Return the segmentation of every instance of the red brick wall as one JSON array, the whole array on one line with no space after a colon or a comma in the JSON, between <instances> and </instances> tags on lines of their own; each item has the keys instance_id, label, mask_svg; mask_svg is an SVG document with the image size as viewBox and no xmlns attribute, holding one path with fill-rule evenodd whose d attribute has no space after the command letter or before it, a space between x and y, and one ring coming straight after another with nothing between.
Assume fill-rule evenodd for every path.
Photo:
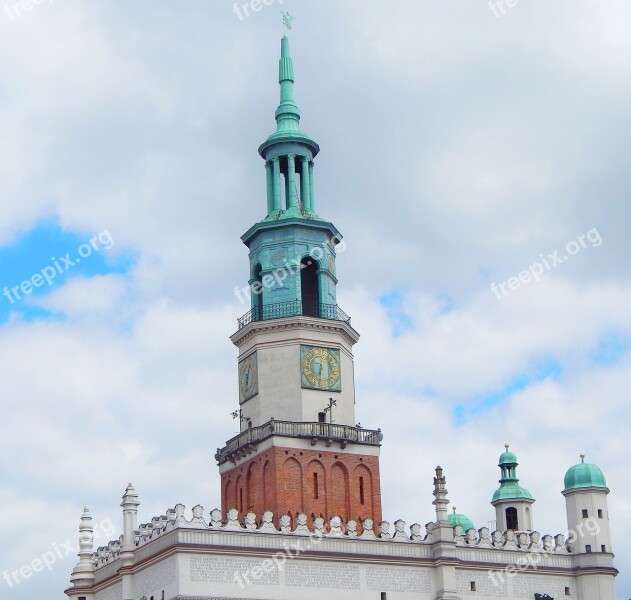
<instances>
[{"instance_id":1,"label":"red brick wall","mask_svg":"<svg viewBox=\"0 0 631 600\"><path fill-rule=\"evenodd\" d=\"M225 515L231 507L239 510L241 519L248 512L254 512L259 520L266 509L272 511L277 521L282 514L289 514L293 517L304 512L309 518L321 516L327 520L336 515L341 517L344 522L354 518L360 524L363 519L370 518L377 524L382 520L379 467L378 457L359 454L346 454L320 450L304 450L275 447L233 468L222 476L222 511Z\"/></svg>"}]
</instances>

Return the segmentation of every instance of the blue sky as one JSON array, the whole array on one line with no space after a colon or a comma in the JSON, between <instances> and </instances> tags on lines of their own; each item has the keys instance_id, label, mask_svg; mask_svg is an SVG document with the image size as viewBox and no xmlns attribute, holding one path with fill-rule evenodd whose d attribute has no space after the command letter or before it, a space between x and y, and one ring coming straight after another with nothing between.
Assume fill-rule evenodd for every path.
<instances>
[{"instance_id":1,"label":"blue sky","mask_svg":"<svg viewBox=\"0 0 631 600\"><path fill-rule=\"evenodd\" d=\"M58 319L60 315L37 306L33 306L30 300L42 297L65 285L74 277L90 278L99 275L127 273L134 265L133 254L115 250L116 241L109 231L83 232L64 230L56 219L47 219L38 222L28 231L17 235L15 240L0 248L0 271L2 278L0 285L3 291L0 306L0 323L7 321L12 313L17 313L26 321L37 319ZM40 275L39 286L25 287L30 291L27 295L19 288L22 282L32 279L33 275Z\"/></svg>"}]
</instances>

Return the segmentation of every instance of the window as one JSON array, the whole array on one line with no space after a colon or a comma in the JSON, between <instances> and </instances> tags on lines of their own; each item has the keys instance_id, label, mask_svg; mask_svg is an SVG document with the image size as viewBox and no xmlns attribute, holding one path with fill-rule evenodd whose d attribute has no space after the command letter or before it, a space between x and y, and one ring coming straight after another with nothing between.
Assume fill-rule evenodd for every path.
<instances>
[{"instance_id":1,"label":"window","mask_svg":"<svg viewBox=\"0 0 631 600\"><path fill-rule=\"evenodd\" d=\"M318 475L315 471L313 474L313 481L314 491L313 495L314 499L318 499L318 491L319 493L318 486Z\"/></svg>"},{"instance_id":2,"label":"window","mask_svg":"<svg viewBox=\"0 0 631 600\"><path fill-rule=\"evenodd\" d=\"M586 545L585 549L586 553L591 553L592 551L591 545Z\"/></svg>"},{"instance_id":3,"label":"window","mask_svg":"<svg viewBox=\"0 0 631 600\"><path fill-rule=\"evenodd\" d=\"M513 507L508 507L505 512L506 518L506 523L507 529L518 530L518 520L517 509Z\"/></svg>"},{"instance_id":4,"label":"window","mask_svg":"<svg viewBox=\"0 0 631 600\"><path fill-rule=\"evenodd\" d=\"M601 545L601 550L604 554L606 551L606 547L605 545Z\"/></svg>"},{"instance_id":5,"label":"window","mask_svg":"<svg viewBox=\"0 0 631 600\"><path fill-rule=\"evenodd\" d=\"M387 600L387 593L385 592L381 592L380 598L382 599L380 600Z\"/></svg>"},{"instance_id":6,"label":"window","mask_svg":"<svg viewBox=\"0 0 631 600\"><path fill-rule=\"evenodd\" d=\"M582 518L588 518L588 510L586 509L582 509Z\"/></svg>"},{"instance_id":7,"label":"window","mask_svg":"<svg viewBox=\"0 0 631 600\"><path fill-rule=\"evenodd\" d=\"M359 479L359 488L360 500L360 504L363 505L365 504L364 491L364 478L360 476Z\"/></svg>"},{"instance_id":8,"label":"window","mask_svg":"<svg viewBox=\"0 0 631 600\"><path fill-rule=\"evenodd\" d=\"M566 596L570 596L571 594L570 589L569 587L565 587L565 594Z\"/></svg>"},{"instance_id":9,"label":"window","mask_svg":"<svg viewBox=\"0 0 631 600\"><path fill-rule=\"evenodd\" d=\"M301 262L300 282L301 286L302 314L306 316L319 317L319 294L318 271L318 267L315 260L310 257L306 257Z\"/></svg>"},{"instance_id":10,"label":"window","mask_svg":"<svg viewBox=\"0 0 631 600\"><path fill-rule=\"evenodd\" d=\"M598 509L597 514L598 514L598 518L603 518L603 511L602 509Z\"/></svg>"},{"instance_id":11,"label":"window","mask_svg":"<svg viewBox=\"0 0 631 600\"><path fill-rule=\"evenodd\" d=\"M318 422L321 423L325 423L326 421L326 413L322 412L319 412L318 415Z\"/></svg>"},{"instance_id":12,"label":"window","mask_svg":"<svg viewBox=\"0 0 631 600\"><path fill-rule=\"evenodd\" d=\"M470 591L476 591L476 585L475 581L471 581L470 584Z\"/></svg>"},{"instance_id":13,"label":"window","mask_svg":"<svg viewBox=\"0 0 631 600\"><path fill-rule=\"evenodd\" d=\"M251 289L253 293L251 294L252 300L252 321L259 321L263 320L263 301L262 292L263 288L262 283L262 268L260 264L255 267L253 280L251 284Z\"/></svg>"},{"instance_id":14,"label":"window","mask_svg":"<svg viewBox=\"0 0 631 600\"><path fill-rule=\"evenodd\" d=\"M240 512L243 512L243 488L240 488L239 493L240 499L239 497L240 508Z\"/></svg>"}]
</instances>

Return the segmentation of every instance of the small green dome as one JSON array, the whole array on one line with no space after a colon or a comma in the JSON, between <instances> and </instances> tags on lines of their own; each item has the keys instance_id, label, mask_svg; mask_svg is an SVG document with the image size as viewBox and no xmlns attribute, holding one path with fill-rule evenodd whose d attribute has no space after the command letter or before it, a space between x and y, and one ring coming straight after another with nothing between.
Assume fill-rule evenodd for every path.
<instances>
[{"instance_id":1,"label":"small green dome","mask_svg":"<svg viewBox=\"0 0 631 600\"><path fill-rule=\"evenodd\" d=\"M594 487L599 488L605 488L607 487L605 478L600 468L596 465L584 462L584 455L581 455L582 462L573 466L566 472L564 480L565 490L569 490Z\"/></svg>"},{"instance_id":2,"label":"small green dome","mask_svg":"<svg viewBox=\"0 0 631 600\"><path fill-rule=\"evenodd\" d=\"M448 515L448 520L452 526L461 525L466 533L469 529L475 529L473 522L466 516L462 514L456 513L456 509L454 506L454 512Z\"/></svg>"},{"instance_id":3,"label":"small green dome","mask_svg":"<svg viewBox=\"0 0 631 600\"><path fill-rule=\"evenodd\" d=\"M509 451L509 445L508 442L505 446L505 452L502 453L499 458L499 466L508 465L516 465L518 464L516 455L512 452Z\"/></svg>"},{"instance_id":4,"label":"small green dome","mask_svg":"<svg viewBox=\"0 0 631 600\"><path fill-rule=\"evenodd\" d=\"M500 455L499 462L499 466L510 464L517 464L517 459L515 454L511 452L507 451Z\"/></svg>"}]
</instances>

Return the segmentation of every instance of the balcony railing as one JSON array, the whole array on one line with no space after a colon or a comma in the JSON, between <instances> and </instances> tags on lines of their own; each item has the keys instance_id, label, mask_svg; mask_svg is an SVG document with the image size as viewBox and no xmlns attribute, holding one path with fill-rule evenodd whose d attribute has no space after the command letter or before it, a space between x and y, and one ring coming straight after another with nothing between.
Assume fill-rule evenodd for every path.
<instances>
[{"instance_id":1,"label":"balcony railing","mask_svg":"<svg viewBox=\"0 0 631 600\"><path fill-rule=\"evenodd\" d=\"M311 439L313 444L322 439L327 442L341 442L344 446L348 443L352 443L379 446L384 437L380 430L370 430L352 426L314 422L296 422L272 420L264 425L247 429L227 442L225 447L217 450L215 457L220 465L236 455L248 454L247 448L259 443L273 435L278 435L286 437L302 438Z\"/></svg>"},{"instance_id":2,"label":"balcony railing","mask_svg":"<svg viewBox=\"0 0 631 600\"><path fill-rule=\"evenodd\" d=\"M283 318L297 316L307 316L345 322L350 326L351 318L335 304L316 304L305 306L303 311L303 303L299 300L286 302L271 304L266 304L256 307L238 319L238 328L240 329L252 322Z\"/></svg>"}]
</instances>

